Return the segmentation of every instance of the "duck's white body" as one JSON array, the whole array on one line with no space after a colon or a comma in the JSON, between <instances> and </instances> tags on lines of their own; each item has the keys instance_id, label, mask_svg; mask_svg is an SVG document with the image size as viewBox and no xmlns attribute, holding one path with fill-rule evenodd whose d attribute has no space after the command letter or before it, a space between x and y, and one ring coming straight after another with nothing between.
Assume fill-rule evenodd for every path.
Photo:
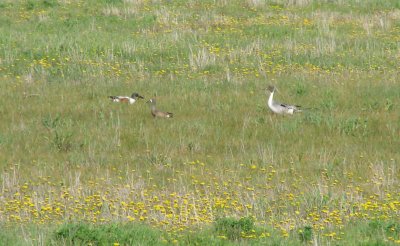
<instances>
[{"instance_id":1,"label":"duck's white body","mask_svg":"<svg viewBox=\"0 0 400 246\"><path fill-rule=\"evenodd\" d=\"M136 101L136 99L130 97L124 96L115 96L111 98L113 102L126 102L130 104L134 104Z\"/></svg>"},{"instance_id":2,"label":"duck's white body","mask_svg":"<svg viewBox=\"0 0 400 246\"><path fill-rule=\"evenodd\" d=\"M134 104L137 100L137 98L141 98L141 99L145 98L137 93L133 93L130 97L128 96L109 96L110 99L114 102L121 102L125 103Z\"/></svg>"}]
</instances>

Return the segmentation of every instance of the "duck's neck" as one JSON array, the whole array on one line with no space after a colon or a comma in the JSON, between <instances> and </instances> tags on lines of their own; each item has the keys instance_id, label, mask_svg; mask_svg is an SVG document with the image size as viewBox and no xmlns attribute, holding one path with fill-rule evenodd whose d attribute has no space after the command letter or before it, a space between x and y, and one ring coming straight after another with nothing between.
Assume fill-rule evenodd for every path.
<instances>
[{"instance_id":1,"label":"duck's neck","mask_svg":"<svg viewBox=\"0 0 400 246\"><path fill-rule=\"evenodd\" d=\"M273 90L270 94L268 101L268 104L271 105L272 105L274 92Z\"/></svg>"}]
</instances>

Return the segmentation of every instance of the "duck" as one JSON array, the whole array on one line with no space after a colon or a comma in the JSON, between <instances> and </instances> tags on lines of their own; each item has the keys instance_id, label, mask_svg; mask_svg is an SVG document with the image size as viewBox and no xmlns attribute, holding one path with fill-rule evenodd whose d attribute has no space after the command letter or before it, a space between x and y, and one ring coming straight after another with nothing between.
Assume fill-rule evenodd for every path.
<instances>
[{"instance_id":1,"label":"duck","mask_svg":"<svg viewBox=\"0 0 400 246\"><path fill-rule=\"evenodd\" d=\"M164 112L157 109L156 108L156 100L153 98L152 98L147 101L148 105L149 103L151 108L151 113L154 118L158 117L161 118L173 118L173 113L169 112Z\"/></svg>"},{"instance_id":2,"label":"duck","mask_svg":"<svg viewBox=\"0 0 400 246\"><path fill-rule=\"evenodd\" d=\"M277 114L287 114L292 115L297 112L301 112L302 110L299 108L302 106L296 105L291 105L278 102L273 99L274 93L276 89L276 87L271 85L266 89L270 92L270 95L267 104L271 111Z\"/></svg>"},{"instance_id":3,"label":"duck","mask_svg":"<svg viewBox=\"0 0 400 246\"><path fill-rule=\"evenodd\" d=\"M133 104L138 100L136 99L144 99L144 97L135 92L130 96L109 96L109 97L112 101L113 102L119 102Z\"/></svg>"}]
</instances>

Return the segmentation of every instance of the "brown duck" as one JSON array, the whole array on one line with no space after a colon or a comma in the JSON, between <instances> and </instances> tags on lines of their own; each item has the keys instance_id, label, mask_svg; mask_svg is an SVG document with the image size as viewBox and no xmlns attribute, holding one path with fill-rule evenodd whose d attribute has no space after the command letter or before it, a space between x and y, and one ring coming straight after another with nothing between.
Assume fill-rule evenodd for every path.
<instances>
[{"instance_id":1,"label":"brown duck","mask_svg":"<svg viewBox=\"0 0 400 246\"><path fill-rule=\"evenodd\" d=\"M154 116L152 117L168 118L172 118L174 113L168 112L159 111L157 108L156 110L156 100L154 99L150 99L150 100L146 102L149 103L151 108L151 114Z\"/></svg>"}]
</instances>

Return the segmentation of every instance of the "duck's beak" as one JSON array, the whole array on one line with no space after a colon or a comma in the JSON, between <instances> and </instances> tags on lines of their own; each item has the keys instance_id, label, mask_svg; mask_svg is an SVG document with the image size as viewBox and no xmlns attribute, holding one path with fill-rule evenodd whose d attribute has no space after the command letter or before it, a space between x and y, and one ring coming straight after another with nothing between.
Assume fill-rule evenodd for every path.
<instances>
[{"instance_id":1,"label":"duck's beak","mask_svg":"<svg viewBox=\"0 0 400 246\"><path fill-rule=\"evenodd\" d=\"M143 99L144 99L144 97L140 95L139 95L136 97Z\"/></svg>"}]
</instances>

